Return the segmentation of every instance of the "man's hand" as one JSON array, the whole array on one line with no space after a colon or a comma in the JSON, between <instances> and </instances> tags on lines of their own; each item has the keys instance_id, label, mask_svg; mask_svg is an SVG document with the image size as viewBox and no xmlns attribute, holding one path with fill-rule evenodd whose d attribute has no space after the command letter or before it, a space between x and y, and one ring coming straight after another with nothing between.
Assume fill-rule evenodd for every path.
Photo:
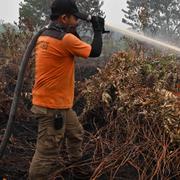
<instances>
[{"instance_id":1,"label":"man's hand","mask_svg":"<svg viewBox=\"0 0 180 180\"><path fill-rule=\"evenodd\" d=\"M104 18L103 18L99 16L92 16L91 22L93 27L94 32L103 32L104 30Z\"/></svg>"}]
</instances>

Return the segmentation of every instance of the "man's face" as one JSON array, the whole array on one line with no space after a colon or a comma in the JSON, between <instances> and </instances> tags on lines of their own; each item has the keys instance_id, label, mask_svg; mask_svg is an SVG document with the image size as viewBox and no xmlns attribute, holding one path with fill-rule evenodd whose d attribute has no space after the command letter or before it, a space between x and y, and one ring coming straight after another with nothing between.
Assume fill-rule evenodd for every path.
<instances>
[{"instance_id":1,"label":"man's face","mask_svg":"<svg viewBox=\"0 0 180 180\"><path fill-rule=\"evenodd\" d=\"M68 17L68 21L69 25L77 26L79 22L78 18L73 15L70 15L69 19Z\"/></svg>"},{"instance_id":2,"label":"man's face","mask_svg":"<svg viewBox=\"0 0 180 180\"><path fill-rule=\"evenodd\" d=\"M60 19L60 22L67 26L71 26L75 27L78 26L78 22L79 22L77 17L76 17L73 15L62 15Z\"/></svg>"}]
</instances>

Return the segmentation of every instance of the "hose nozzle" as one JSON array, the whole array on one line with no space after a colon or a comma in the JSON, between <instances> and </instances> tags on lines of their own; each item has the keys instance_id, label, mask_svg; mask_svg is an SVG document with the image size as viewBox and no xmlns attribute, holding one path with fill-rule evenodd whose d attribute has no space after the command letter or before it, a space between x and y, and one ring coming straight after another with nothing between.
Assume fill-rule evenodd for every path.
<instances>
[{"instance_id":1,"label":"hose nozzle","mask_svg":"<svg viewBox=\"0 0 180 180\"><path fill-rule=\"evenodd\" d=\"M79 18L85 21L90 22L91 22L92 18L92 16L90 15L85 14L81 15L81 18ZM104 29L102 33L104 34L105 33L109 33L111 32Z\"/></svg>"}]
</instances>

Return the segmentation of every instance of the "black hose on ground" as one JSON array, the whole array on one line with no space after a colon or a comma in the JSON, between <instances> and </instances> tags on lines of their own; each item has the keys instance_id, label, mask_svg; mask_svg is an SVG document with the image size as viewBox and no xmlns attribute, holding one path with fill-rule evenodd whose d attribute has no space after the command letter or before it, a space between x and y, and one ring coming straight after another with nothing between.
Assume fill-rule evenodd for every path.
<instances>
[{"instance_id":1,"label":"black hose on ground","mask_svg":"<svg viewBox=\"0 0 180 180\"><path fill-rule=\"evenodd\" d=\"M48 28L44 27L39 32L35 34L28 45L26 50L23 56L23 58L20 66L20 70L18 74L18 77L15 89L14 94L13 100L11 106L9 117L6 128L6 130L1 143L0 146L0 157L1 159L3 155L9 139L11 135L11 133L13 122L17 108L18 103L21 92L22 89L24 76L25 72L29 59L36 44L38 37Z\"/></svg>"}]
</instances>

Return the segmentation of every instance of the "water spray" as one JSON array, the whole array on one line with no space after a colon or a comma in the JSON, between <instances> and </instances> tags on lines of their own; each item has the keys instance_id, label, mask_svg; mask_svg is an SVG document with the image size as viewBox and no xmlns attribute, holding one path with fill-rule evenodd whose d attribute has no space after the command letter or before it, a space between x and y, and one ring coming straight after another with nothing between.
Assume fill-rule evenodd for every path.
<instances>
[{"instance_id":1,"label":"water spray","mask_svg":"<svg viewBox=\"0 0 180 180\"><path fill-rule=\"evenodd\" d=\"M109 24L106 24L107 27L112 30L116 32L118 32L126 36L131 37L137 40L148 43L149 44L153 45L159 47L157 46L172 50L179 54L180 54L180 48L176 46L171 45L161 41L153 39L147 36L125 29L122 29L118 27L116 27L108 23Z\"/></svg>"}]
</instances>

